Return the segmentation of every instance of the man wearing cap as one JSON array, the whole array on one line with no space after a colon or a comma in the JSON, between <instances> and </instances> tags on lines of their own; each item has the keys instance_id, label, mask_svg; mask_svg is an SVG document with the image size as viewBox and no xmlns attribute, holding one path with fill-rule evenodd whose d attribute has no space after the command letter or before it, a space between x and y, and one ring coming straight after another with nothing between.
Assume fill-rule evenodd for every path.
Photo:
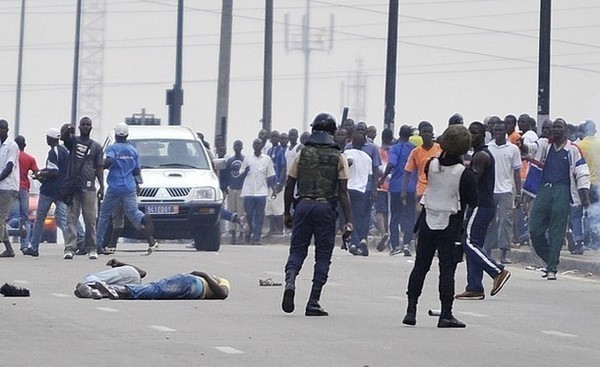
<instances>
[{"instance_id":1,"label":"man wearing cap","mask_svg":"<svg viewBox=\"0 0 600 367\"><path fill-rule=\"evenodd\" d=\"M68 178L72 180L78 178L81 182L81 191L74 196L72 202L68 204L67 217L67 229L65 239L64 260L72 260L76 250L77 234L77 224L79 216L83 215L86 239L85 244L89 259L98 259L95 240L96 236L97 200L102 200L104 192L103 161L102 145L90 138L93 123L89 117L82 117L79 122L79 137L71 134L64 139L65 145L70 151ZM96 191L96 181L100 187Z\"/></svg>"},{"instance_id":2,"label":"man wearing cap","mask_svg":"<svg viewBox=\"0 0 600 367\"><path fill-rule=\"evenodd\" d=\"M30 183L28 175L30 171L34 173L38 171L38 167L35 158L24 151L26 144L25 136L17 135L14 140L19 149L19 193L17 202L13 207L14 213L18 213L18 225L20 232L20 250L22 251L28 247L30 238L29 207L29 199Z\"/></svg>"},{"instance_id":3,"label":"man wearing cap","mask_svg":"<svg viewBox=\"0 0 600 367\"><path fill-rule=\"evenodd\" d=\"M39 256L39 245L43 230L43 224L52 203L58 208L65 205L60 199L60 189L65 179L69 161L69 152L65 147L59 144L60 130L56 128L50 128L46 134L46 141L50 149L46 161L45 167L35 173L33 177L41 182L40 191L38 202L36 219L33 226L29 247L21 251L24 255ZM64 236L66 229L66 217L57 215L56 218L58 227L60 228Z\"/></svg>"},{"instance_id":4,"label":"man wearing cap","mask_svg":"<svg viewBox=\"0 0 600 367\"><path fill-rule=\"evenodd\" d=\"M98 252L104 252L101 247L104 241L104 237L108 223L114 210L119 204L123 204L123 211L133 225L139 228L143 226L150 248L148 253L152 252L153 246L155 245L152 220L149 214L145 214L138 209L136 198L137 186L142 183L138 152L135 147L127 142L128 126L124 123L120 123L114 128L115 138L115 143L106 148L106 156L103 167L109 169L107 180L108 187L104 199L101 204L96 237L96 243L98 247Z\"/></svg>"},{"instance_id":5,"label":"man wearing cap","mask_svg":"<svg viewBox=\"0 0 600 367\"><path fill-rule=\"evenodd\" d=\"M14 257L15 255L6 232L6 222L8 218L9 212L18 196L19 180L18 154L19 150L17 145L12 139L8 137L8 123L5 119L0 119L0 236L4 236L5 251L0 253L0 257Z\"/></svg>"}]
</instances>

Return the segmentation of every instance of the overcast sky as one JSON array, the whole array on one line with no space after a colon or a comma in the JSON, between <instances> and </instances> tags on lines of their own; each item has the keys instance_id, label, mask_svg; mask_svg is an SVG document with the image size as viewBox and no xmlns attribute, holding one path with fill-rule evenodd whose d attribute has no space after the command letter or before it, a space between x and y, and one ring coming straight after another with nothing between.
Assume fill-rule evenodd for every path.
<instances>
[{"instance_id":1,"label":"overcast sky","mask_svg":"<svg viewBox=\"0 0 600 367\"><path fill-rule=\"evenodd\" d=\"M536 114L539 0L400 0L397 92L396 99L396 130L403 124L417 125L420 120L430 120L440 134L452 113L461 112L467 121L482 120L486 115ZM114 125L142 108L162 118L165 124L168 118L164 92L174 83L176 0L107 0L102 121L95 121L93 137L101 141ZM342 94L342 87L351 72L357 72L359 59L366 74L366 122L381 129L383 125L387 16L388 2L375 0L311 0L311 24L315 33L328 28L330 14L334 15L333 49L311 53L311 71L309 117L326 110L340 117L343 105L350 103ZM46 151L44 133L50 126L58 127L70 119L75 6L75 0L27 0L24 57L21 132L28 140L30 151L43 161ZM554 0L552 23L551 117L562 116L574 124L589 118L599 120L600 111L600 2L593 0ZM234 7L228 147L235 138L242 138L249 153L251 141L261 127L262 103L264 0L234 0ZM195 130L204 132L212 144L214 131L221 0L186 0L183 81L185 100L183 122ZM274 50L273 129L302 128L303 103L303 53L296 50L285 51L284 18L289 13L290 36L298 35L306 4L304 0L275 0ZM20 0L0 0L0 22L3 32L0 42L0 118L6 118L14 132L15 94L19 32Z\"/></svg>"}]
</instances>

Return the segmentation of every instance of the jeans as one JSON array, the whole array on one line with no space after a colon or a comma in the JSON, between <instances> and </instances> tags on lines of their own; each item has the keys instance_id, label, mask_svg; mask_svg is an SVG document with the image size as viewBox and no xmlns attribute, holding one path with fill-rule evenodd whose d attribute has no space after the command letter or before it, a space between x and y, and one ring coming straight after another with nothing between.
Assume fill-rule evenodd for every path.
<instances>
[{"instance_id":1,"label":"jeans","mask_svg":"<svg viewBox=\"0 0 600 367\"><path fill-rule=\"evenodd\" d=\"M55 215L57 225L64 235L66 231L66 216L58 213L62 211L65 215L66 205L58 199L46 195L40 194L38 200L36 219L34 223L31 238L30 248L35 251L39 251L39 245L42 236L44 221L53 202L56 206Z\"/></svg>"},{"instance_id":2,"label":"jeans","mask_svg":"<svg viewBox=\"0 0 600 367\"><path fill-rule=\"evenodd\" d=\"M370 210L367 212L365 203L366 199L366 194L357 190L348 190L350 200L353 223L354 229L351 234L350 239L352 245L358 246L361 240L366 239L368 234L367 224L370 220Z\"/></svg>"},{"instance_id":3,"label":"jeans","mask_svg":"<svg viewBox=\"0 0 600 367\"><path fill-rule=\"evenodd\" d=\"M251 237L251 241L255 242L259 242L261 238L263 224L265 213L266 199L268 198L265 196L244 196L244 204L248 222L250 226L252 233Z\"/></svg>"},{"instance_id":4,"label":"jeans","mask_svg":"<svg viewBox=\"0 0 600 367\"><path fill-rule=\"evenodd\" d=\"M58 225L61 229L63 233L63 238L67 239L66 238L67 222L67 205L63 202L57 199L55 202L55 217ZM76 233L77 239L77 244L83 246L85 233L83 225L79 219L77 221Z\"/></svg>"},{"instance_id":5,"label":"jeans","mask_svg":"<svg viewBox=\"0 0 600 367\"><path fill-rule=\"evenodd\" d=\"M570 188L569 184L554 184L550 186L541 185L533 205L529 223L531 242L537 254L546 264L546 269L551 272L556 272L559 261L560 251L564 243L564 239L570 211Z\"/></svg>"},{"instance_id":6,"label":"jeans","mask_svg":"<svg viewBox=\"0 0 600 367\"><path fill-rule=\"evenodd\" d=\"M400 246L400 240L399 225L403 235L403 245L410 245L410 244L414 237L415 209L415 193L407 193L406 197L407 199L406 204L402 203L399 192L390 192L390 209L391 213L390 220L390 244L393 250Z\"/></svg>"},{"instance_id":7,"label":"jeans","mask_svg":"<svg viewBox=\"0 0 600 367\"><path fill-rule=\"evenodd\" d=\"M494 197L496 204L496 215L489 228L486 238L484 249L489 257L492 249L498 248L510 251L512 234L513 200L512 193L495 193Z\"/></svg>"},{"instance_id":8,"label":"jeans","mask_svg":"<svg viewBox=\"0 0 600 367\"><path fill-rule=\"evenodd\" d=\"M466 255L467 273L467 283L466 290L473 292L484 292L482 280L484 270L492 279L499 274L504 268L487 255L483 249L487 230L495 215L495 207L477 207L468 209L465 234L463 241L464 250Z\"/></svg>"},{"instance_id":9,"label":"jeans","mask_svg":"<svg viewBox=\"0 0 600 367\"><path fill-rule=\"evenodd\" d=\"M289 254L285 267L286 273L291 272L298 274L301 269L308 252L312 237L314 236L315 246L315 261L313 279L313 286L320 288L326 283L331 262L331 258L335 244L335 238L337 214L335 204L325 201L315 201L304 199L299 202L293 216L293 224Z\"/></svg>"},{"instance_id":10,"label":"jeans","mask_svg":"<svg viewBox=\"0 0 600 367\"><path fill-rule=\"evenodd\" d=\"M576 206L572 206L570 210L569 223L569 227L572 231L573 239L576 242L583 241L584 237L583 220L583 206L580 205Z\"/></svg>"},{"instance_id":11,"label":"jeans","mask_svg":"<svg viewBox=\"0 0 600 367\"><path fill-rule=\"evenodd\" d=\"M95 190L85 190L80 194L75 196L71 205L67 207L67 229L65 239L65 252L75 252L77 244L77 225L79 217L82 213L85 227L85 249L89 251L96 251L96 231L97 209L97 198Z\"/></svg>"},{"instance_id":12,"label":"jeans","mask_svg":"<svg viewBox=\"0 0 600 367\"><path fill-rule=\"evenodd\" d=\"M26 238L20 237L20 249L23 250L29 246L30 239L31 235L31 231L29 217L29 191L26 189L20 189L18 195L19 219L20 219L19 224L17 227L20 228L21 221L25 226L26 232Z\"/></svg>"},{"instance_id":13,"label":"jeans","mask_svg":"<svg viewBox=\"0 0 600 367\"><path fill-rule=\"evenodd\" d=\"M203 283L199 277L189 274L177 274L154 282L143 284L131 284L125 285L130 294L130 299L198 299L202 296L204 289Z\"/></svg>"},{"instance_id":14,"label":"jeans","mask_svg":"<svg viewBox=\"0 0 600 367\"><path fill-rule=\"evenodd\" d=\"M135 192L123 193L115 193L108 188L101 205L96 235L96 242L99 251L101 250L104 242L104 237L108 224L112 217L113 211L121 205L124 213L129 219L135 227L140 227L142 219L145 215L138 208Z\"/></svg>"}]
</instances>

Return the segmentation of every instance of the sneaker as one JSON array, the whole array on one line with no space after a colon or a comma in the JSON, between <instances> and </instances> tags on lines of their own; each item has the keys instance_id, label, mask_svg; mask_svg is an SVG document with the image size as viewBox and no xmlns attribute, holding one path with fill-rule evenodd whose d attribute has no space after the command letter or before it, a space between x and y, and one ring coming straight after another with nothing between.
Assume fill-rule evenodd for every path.
<instances>
[{"instance_id":1,"label":"sneaker","mask_svg":"<svg viewBox=\"0 0 600 367\"><path fill-rule=\"evenodd\" d=\"M405 257L410 257L411 255L411 253L408 245L404 245L402 250Z\"/></svg>"},{"instance_id":2,"label":"sneaker","mask_svg":"<svg viewBox=\"0 0 600 367\"><path fill-rule=\"evenodd\" d=\"M455 299L462 300L482 300L485 298L485 294L482 292L463 291L462 293L455 295Z\"/></svg>"},{"instance_id":3,"label":"sneaker","mask_svg":"<svg viewBox=\"0 0 600 367\"><path fill-rule=\"evenodd\" d=\"M547 280L555 280L557 279L556 274L556 272L548 271L547 274Z\"/></svg>"},{"instance_id":4,"label":"sneaker","mask_svg":"<svg viewBox=\"0 0 600 367\"><path fill-rule=\"evenodd\" d=\"M356 246L355 245L351 245L347 251L353 255L361 255L362 251Z\"/></svg>"},{"instance_id":5,"label":"sneaker","mask_svg":"<svg viewBox=\"0 0 600 367\"><path fill-rule=\"evenodd\" d=\"M497 294L502 288L504 285L509 279L511 275L511 273L505 269L503 269L497 276L493 278L493 287L492 287L490 295L493 296Z\"/></svg>"},{"instance_id":6,"label":"sneaker","mask_svg":"<svg viewBox=\"0 0 600 367\"><path fill-rule=\"evenodd\" d=\"M389 254L390 256L394 256L399 254L403 252L403 251L400 247L396 247L391 250Z\"/></svg>"},{"instance_id":7,"label":"sneaker","mask_svg":"<svg viewBox=\"0 0 600 367\"><path fill-rule=\"evenodd\" d=\"M377 251L381 252L385 249L387 241L389 237L389 233L388 235L387 233L383 235L379 241L376 248L377 250Z\"/></svg>"},{"instance_id":8,"label":"sneaker","mask_svg":"<svg viewBox=\"0 0 600 367\"><path fill-rule=\"evenodd\" d=\"M70 252L65 252L63 256L63 259L66 260L72 260L74 256L73 252L68 251Z\"/></svg>"},{"instance_id":9,"label":"sneaker","mask_svg":"<svg viewBox=\"0 0 600 367\"><path fill-rule=\"evenodd\" d=\"M28 247L22 250L23 255L26 255L34 257L38 257L39 255L39 251L37 250L33 250L33 249Z\"/></svg>"},{"instance_id":10,"label":"sneaker","mask_svg":"<svg viewBox=\"0 0 600 367\"><path fill-rule=\"evenodd\" d=\"M91 260L95 260L98 259L98 255L96 251L90 251L88 254L88 258Z\"/></svg>"},{"instance_id":11,"label":"sneaker","mask_svg":"<svg viewBox=\"0 0 600 367\"><path fill-rule=\"evenodd\" d=\"M364 256L369 256L369 251L367 241L363 239L360 243L361 255Z\"/></svg>"},{"instance_id":12,"label":"sneaker","mask_svg":"<svg viewBox=\"0 0 600 367\"><path fill-rule=\"evenodd\" d=\"M91 287L99 291L100 293L103 297L107 297L111 299L118 299L119 295L116 290L111 287L111 286L104 282L96 282L91 285Z\"/></svg>"},{"instance_id":13,"label":"sneaker","mask_svg":"<svg viewBox=\"0 0 600 367\"><path fill-rule=\"evenodd\" d=\"M75 251L74 255L82 256L83 255L87 255L88 253L89 252L85 249L79 248Z\"/></svg>"}]
</instances>

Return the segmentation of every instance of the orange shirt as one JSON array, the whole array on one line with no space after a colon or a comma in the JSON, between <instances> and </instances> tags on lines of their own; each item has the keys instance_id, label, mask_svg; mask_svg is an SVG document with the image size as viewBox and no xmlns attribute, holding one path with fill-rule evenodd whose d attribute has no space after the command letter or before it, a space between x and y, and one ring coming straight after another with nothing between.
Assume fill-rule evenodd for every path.
<instances>
[{"instance_id":1,"label":"orange shirt","mask_svg":"<svg viewBox=\"0 0 600 367\"><path fill-rule=\"evenodd\" d=\"M407 162L405 166L405 171L412 172L418 169L417 195L421 196L425 191L427 184L427 178L425 172L425 167L427 162L433 157L437 157L441 154L442 150L438 143L434 143L434 145L428 150L421 146L416 148L412 150L408 158Z\"/></svg>"},{"instance_id":2,"label":"orange shirt","mask_svg":"<svg viewBox=\"0 0 600 367\"><path fill-rule=\"evenodd\" d=\"M518 140L521 138L521 134L519 133L516 130L508 136L509 141L513 144L517 145Z\"/></svg>"}]
</instances>

